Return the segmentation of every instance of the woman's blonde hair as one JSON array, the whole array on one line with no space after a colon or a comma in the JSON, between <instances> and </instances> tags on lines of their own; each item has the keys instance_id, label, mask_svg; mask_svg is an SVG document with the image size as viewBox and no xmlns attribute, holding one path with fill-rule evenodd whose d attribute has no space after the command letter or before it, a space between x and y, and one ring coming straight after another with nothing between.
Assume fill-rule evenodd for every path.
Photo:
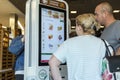
<instances>
[{"instance_id":1,"label":"woman's blonde hair","mask_svg":"<svg viewBox=\"0 0 120 80\"><path fill-rule=\"evenodd\" d=\"M83 14L76 17L76 23L77 25L81 25L81 27L82 27L84 32L87 33L95 35L93 34L95 34L95 30L93 29L99 29L100 25L96 22L95 17L92 13L85 13L87 14Z\"/></svg>"}]
</instances>

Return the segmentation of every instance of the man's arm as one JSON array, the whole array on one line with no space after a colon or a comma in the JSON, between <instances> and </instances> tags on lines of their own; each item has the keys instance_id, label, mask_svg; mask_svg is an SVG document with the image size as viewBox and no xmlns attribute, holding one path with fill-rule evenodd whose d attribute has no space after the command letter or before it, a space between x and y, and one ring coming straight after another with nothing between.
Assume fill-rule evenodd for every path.
<instances>
[{"instance_id":1,"label":"man's arm","mask_svg":"<svg viewBox=\"0 0 120 80\"><path fill-rule=\"evenodd\" d=\"M52 76L54 80L62 80L59 69L59 66L61 62L53 55L50 60L49 63L51 71Z\"/></svg>"}]
</instances>

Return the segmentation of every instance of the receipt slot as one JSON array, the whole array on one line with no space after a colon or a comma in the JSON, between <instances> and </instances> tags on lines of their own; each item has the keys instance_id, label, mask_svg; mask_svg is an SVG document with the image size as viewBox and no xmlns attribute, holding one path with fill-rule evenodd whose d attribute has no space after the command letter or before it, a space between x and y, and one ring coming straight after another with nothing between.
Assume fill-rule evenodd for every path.
<instances>
[{"instance_id":1,"label":"receipt slot","mask_svg":"<svg viewBox=\"0 0 120 80\"><path fill-rule=\"evenodd\" d=\"M52 80L49 67L48 62L51 56L58 47L67 39L68 35L68 6L66 2L62 0L28 0L26 4L26 21L25 38L25 67L24 74L25 72L24 80ZM64 64L60 66L60 68L63 80L67 80L67 69L65 64Z\"/></svg>"}]
</instances>

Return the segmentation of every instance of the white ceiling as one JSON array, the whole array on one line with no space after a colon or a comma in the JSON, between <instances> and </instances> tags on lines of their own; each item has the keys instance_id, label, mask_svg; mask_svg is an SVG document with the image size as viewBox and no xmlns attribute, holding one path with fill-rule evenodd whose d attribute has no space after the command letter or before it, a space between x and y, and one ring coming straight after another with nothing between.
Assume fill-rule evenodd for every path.
<instances>
[{"instance_id":1,"label":"white ceiling","mask_svg":"<svg viewBox=\"0 0 120 80\"><path fill-rule=\"evenodd\" d=\"M10 14L14 14L14 13L18 15L18 19L24 27L25 23L25 15L21 12L10 2L8 1L10 0L0 0L0 25L1 23L4 27L5 26L9 27L9 22Z\"/></svg>"}]
</instances>

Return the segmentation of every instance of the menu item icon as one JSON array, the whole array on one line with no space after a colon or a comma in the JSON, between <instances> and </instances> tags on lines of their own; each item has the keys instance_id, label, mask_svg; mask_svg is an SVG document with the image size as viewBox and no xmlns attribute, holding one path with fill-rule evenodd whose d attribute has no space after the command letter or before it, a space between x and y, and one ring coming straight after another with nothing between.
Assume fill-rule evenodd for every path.
<instances>
[{"instance_id":1,"label":"menu item icon","mask_svg":"<svg viewBox=\"0 0 120 80\"><path fill-rule=\"evenodd\" d=\"M51 16L52 15L52 11L50 10L48 10L48 15Z\"/></svg>"},{"instance_id":2,"label":"menu item icon","mask_svg":"<svg viewBox=\"0 0 120 80\"><path fill-rule=\"evenodd\" d=\"M50 23L49 30L53 30L53 25L51 24Z\"/></svg>"},{"instance_id":3,"label":"menu item icon","mask_svg":"<svg viewBox=\"0 0 120 80\"><path fill-rule=\"evenodd\" d=\"M52 49L53 47L53 45L51 44L49 44L49 48Z\"/></svg>"},{"instance_id":4,"label":"menu item icon","mask_svg":"<svg viewBox=\"0 0 120 80\"><path fill-rule=\"evenodd\" d=\"M60 16L62 18L64 18L64 14L61 13Z\"/></svg>"},{"instance_id":5,"label":"menu item icon","mask_svg":"<svg viewBox=\"0 0 120 80\"><path fill-rule=\"evenodd\" d=\"M56 29L58 29L58 31L62 30L62 26L60 26Z\"/></svg>"},{"instance_id":6,"label":"menu item icon","mask_svg":"<svg viewBox=\"0 0 120 80\"><path fill-rule=\"evenodd\" d=\"M60 36L59 34L58 39L61 40L62 38L61 34Z\"/></svg>"},{"instance_id":7,"label":"menu item icon","mask_svg":"<svg viewBox=\"0 0 120 80\"><path fill-rule=\"evenodd\" d=\"M53 18L59 18L59 14L56 12L53 14Z\"/></svg>"},{"instance_id":8,"label":"menu item icon","mask_svg":"<svg viewBox=\"0 0 120 80\"><path fill-rule=\"evenodd\" d=\"M50 33L48 36L48 39L52 39L53 37L52 33L51 35Z\"/></svg>"},{"instance_id":9,"label":"menu item icon","mask_svg":"<svg viewBox=\"0 0 120 80\"><path fill-rule=\"evenodd\" d=\"M58 47L60 47L60 44L58 44Z\"/></svg>"}]
</instances>

